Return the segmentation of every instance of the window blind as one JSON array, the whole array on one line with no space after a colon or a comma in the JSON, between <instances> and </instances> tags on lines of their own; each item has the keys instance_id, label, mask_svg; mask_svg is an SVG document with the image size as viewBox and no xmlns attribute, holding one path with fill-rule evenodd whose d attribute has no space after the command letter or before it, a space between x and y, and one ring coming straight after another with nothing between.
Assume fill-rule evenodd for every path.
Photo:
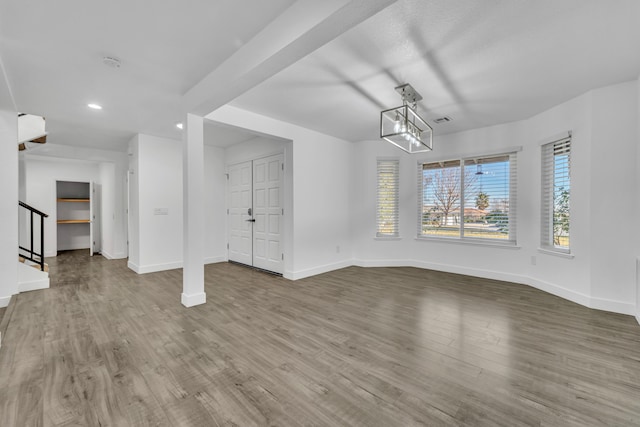
<instances>
[{"instance_id":1,"label":"window blind","mask_svg":"<svg viewBox=\"0 0 640 427\"><path fill-rule=\"evenodd\" d=\"M515 243L517 226L516 218L517 186L517 153L504 154L420 164L418 177L419 199L418 213L419 221L419 236L442 237L465 239L487 239Z\"/></svg>"},{"instance_id":2,"label":"window blind","mask_svg":"<svg viewBox=\"0 0 640 427\"><path fill-rule=\"evenodd\" d=\"M420 197L419 215L420 221L419 235L446 237L460 237L459 227L460 221L459 216L462 193L461 194L460 160L452 160L443 162L427 163L422 165L419 178Z\"/></svg>"},{"instance_id":3,"label":"window blind","mask_svg":"<svg viewBox=\"0 0 640 427\"><path fill-rule=\"evenodd\" d=\"M463 227L462 232L464 237L471 238L485 238L515 241L517 228L515 210L515 206L517 199L517 157L514 153L483 158L468 159L464 160L465 172L463 178L465 182L463 187L464 193L464 200Z\"/></svg>"},{"instance_id":4,"label":"window blind","mask_svg":"<svg viewBox=\"0 0 640 427\"><path fill-rule=\"evenodd\" d=\"M542 146L541 197L541 246L565 252L570 251L570 170L571 136L557 141L551 142Z\"/></svg>"},{"instance_id":5,"label":"window blind","mask_svg":"<svg viewBox=\"0 0 640 427\"><path fill-rule=\"evenodd\" d=\"M377 200L376 217L377 237L395 237L399 236L399 160L378 160L377 162Z\"/></svg>"}]
</instances>

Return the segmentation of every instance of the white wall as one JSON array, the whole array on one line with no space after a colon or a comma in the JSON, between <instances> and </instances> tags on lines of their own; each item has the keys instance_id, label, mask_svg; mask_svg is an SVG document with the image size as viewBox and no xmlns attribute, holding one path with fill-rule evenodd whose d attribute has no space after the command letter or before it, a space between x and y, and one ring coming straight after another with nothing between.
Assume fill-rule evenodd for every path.
<instances>
[{"instance_id":1,"label":"white wall","mask_svg":"<svg viewBox=\"0 0 640 427\"><path fill-rule=\"evenodd\" d=\"M139 135L135 135L129 142L128 147L128 169L127 174L128 180L127 184L128 188L128 214L127 223L128 255L128 266L135 271L140 264L140 254L139 209L139 172L138 157Z\"/></svg>"},{"instance_id":2,"label":"white wall","mask_svg":"<svg viewBox=\"0 0 640 427\"><path fill-rule=\"evenodd\" d=\"M593 101L591 160L591 233L591 294L596 308L633 313L633 309L627 310L623 307L615 307L621 303L633 307L635 303L635 262L636 234L632 231L639 227L634 196L636 188L637 119L638 119L637 81L625 83L592 91Z\"/></svg>"},{"instance_id":3,"label":"white wall","mask_svg":"<svg viewBox=\"0 0 640 427\"><path fill-rule=\"evenodd\" d=\"M284 276L291 279L298 279L349 265L352 257L349 235L349 187L348 183L352 145L345 141L304 128L229 106L225 106L208 115L208 119L290 141L285 144L285 201Z\"/></svg>"},{"instance_id":4,"label":"white wall","mask_svg":"<svg viewBox=\"0 0 640 427\"><path fill-rule=\"evenodd\" d=\"M224 150L225 162L227 166L265 157L276 154L282 153L286 150L287 141L270 138L261 136L251 140L229 146Z\"/></svg>"},{"instance_id":5,"label":"white wall","mask_svg":"<svg viewBox=\"0 0 640 427\"><path fill-rule=\"evenodd\" d=\"M30 156L25 160L26 172L26 203L50 216L45 219L45 257L57 256L58 244L58 227L82 227L82 230L65 229L64 233L86 232L86 224L57 225L56 181L99 182L99 163L77 160L50 158L35 156ZM38 223L34 224L34 247L40 251ZM76 247L66 244L59 249L69 249ZM88 248L88 241L82 247Z\"/></svg>"},{"instance_id":6,"label":"white wall","mask_svg":"<svg viewBox=\"0 0 640 427\"><path fill-rule=\"evenodd\" d=\"M48 143L21 154L21 186L24 186L25 200L29 198L39 204L45 200L46 212L55 216L45 220L47 225L45 247L46 245L46 256L54 256L58 245L55 241L57 227L55 223L56 205L51 202L51 195L55 196L55 180L70 181L95 182L100 195L100 210L97 236L105 241L99 243L102 254L109 259L126 258L126 180L127 155L123 152L76 147Z\"/></svg>"},{"instance_id":7,"label":"white wall","mask_svg":"<svg viewBox=\"0 0 640 427\"><path fill-rule=\"evenodd\" d=\"M362 142L355 145L354 170L351 176L352 236L354 243L355 262L360 265L408 265L525 283L591 307L630 314L635 312L635 240L638 214L632 195L636 195L637 96L637 81L592 91L562 104L527 120L450 135L435 136L433 152L421 157L412 157L381 141ZM513 146L523 146L518 155L518 249L434 241L419 241L415 239L417 232L417 204L416 177L418 160L452 158L496 150L508 151ZM540 208L540 144L567 130L572 130L571 246L572 258L539 252ZM376 157L392 156L400 158L401 211L400 240L375 240L375 175ZM611 206L618 206L615 221L611 222Z\"/></svg>"},{"instance_id":8,"label":"white wall","mask_svg":"<svg viewBox=\"0 0 640 427\"><path fill-rule=\"evenodd\" d=\"M0 242L0 308L8 305L11 295L18 293L18 264L17 260L18 248L18 164L17 135L17 114L9 103L9 98L5 84L4 76L0 75L0 127L0 183Z\"/></svg>"},{"instance_id":9,"label":"white wall","mask_svg":"<svg viewBox=\"0 0 640 427\"><path fill-rule=\"evenodd\" d=\"M100 204L100 232L101 242L100 247L102 255L109 260L114 258L114 243L115 232L116 208L113 204L109 209L104 202ZM101 202L105 200L116 200L115 175L116 175L115 164L111 163L101 163L99 166L99 183L100 198Z\"/></svg>"},{"instance_id":10,"label":"white wall","mask_svg":"<svg viewBox=\"0 0 640 427\"><path fill-rule=\"evenodd\" d=\"M636 116L637 129L636 150L636 189L635 193L636 205L635 213L640 213L640 76L637 82L637 100L638 110ZM639 324L640 322L640 228L638 226L635 234L636 244L636 318Z\"/></svg>"},{"instance_id":11,"label":"white wall","mask_svg":"<svg viewBox=\"0 0 640 427\"><path fill-rule=\"evenodd\" d=\"M130 216L129 221L129 267L139 273L145 273L183 267L183 230L182 141L138 134L129 143ZM205 187L205 263L227 261L226 234L226 217L225 196L226 186L225 163L225 150L217 147L204 146ZM156 215L156 209L166 209L167 215Z\"/></svg>"},{"instance_id":12,"label":"white wall","mask_svg":"<svg viewBox=\"0 0 640 427\"><path fill-rule=\"evenodd\" d=\"M182 250L183 246L182 235L183 223L182 150L180 141L140 134L132 143L132 183L135 188L133 198L135 207L131 209L136 221L135 228L130 235L130 250L129 267L139 273L144 273L178 268L182 267ZM131 244L132 234L137 237L135 244Z\"/></svg>"},{"instance_id":13,"label":"white wall","mask_svg":"<svg viewBox=\"0 0 640 427\"><path fill-rule=\"evenodd\" d=\"M226 235L226 186L225 163L225 150L218 147L204 146L205 202L205 263L223 262L227 260Z\"/></svg>"}]
</instances>

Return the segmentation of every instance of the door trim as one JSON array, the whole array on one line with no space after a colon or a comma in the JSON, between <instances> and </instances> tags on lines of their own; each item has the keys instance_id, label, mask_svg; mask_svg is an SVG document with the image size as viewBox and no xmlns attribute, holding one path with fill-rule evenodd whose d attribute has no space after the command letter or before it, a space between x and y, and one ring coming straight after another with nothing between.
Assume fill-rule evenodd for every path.
<instances>
[{"instance_id":1,"label":"door trim","mask_svg":"<svg viewBox=\"0 0 640 427\"><path fill-rule=\"evenodd\" d=\"M236 264L245 266L274 275L283 276L285 269L285 264L284 260L286 256L285 249L286 223L285 216L285 209L288 200L286 172L286 158L287 160L286 150L279 150L268 154L257 157L246 159L229 164L225 164L226 181L225 192L225 200L227 212L226 229L227 261ZM230 199L231 195L230 190L230 169L240 164L251 162L251 172L252 176L251 180L252 190L251 202L253 210L254 190L253 186L254 176L254 162L260 160L268 158L281 155L280 188L281 195L280 200L280 207L281 211L279 223L280 231L280 237L279 242L282 261L280 265L281 272L273 271L229 259L231 222L230 224L229 214L231 202ZM254 234L252 229L252 264L254 263L253 246Z\"/></svg>"}]
</instances>

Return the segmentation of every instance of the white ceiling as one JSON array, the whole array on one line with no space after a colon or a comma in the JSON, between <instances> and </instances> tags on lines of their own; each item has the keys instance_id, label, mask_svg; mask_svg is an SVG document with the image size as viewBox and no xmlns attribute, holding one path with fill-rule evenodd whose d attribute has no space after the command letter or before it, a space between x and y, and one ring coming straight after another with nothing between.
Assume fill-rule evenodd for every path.
<instances>
[{"instance_id":1,"label":"white ceiling","mask_svg":"<svg viewBox=\"0 0 640 427\"><path fill-rule=\"evenodd\" d=\"M424 96L419 108L428 121L447 114L454 122L434 126L435 135L523 119L593 88L637 78L640 72L640 0L565 0L400 0L316 50L309 42L307 56L270 78L254 79L253 87L232 101L233 105L352 141L378 139L379 111L401 104L394 87L408 81ZM122 150L135 132L180 139L175 123L181 119L183 95L248 45L264 35L264 27L296 6L302 22L306 5L314 4L311 0L217 0L135 2L122 0L91 2L84 0L0 0L0 53L19 111L46 116L51 143ZM233 135L234 130L224 129L217 135L214 127L207 126L216 146L247 139L252 135ZM101 64L103 55L120 57L123 67L114 70ZM105 108L97 112L86 108L88 102L100 102ZM348 1L330 0L337 5Z\"/></svg>"},{"instance_id":2,"label":"white ceiling","mask_svg":"<svg viewBox=\"0 0 640 427\"><path fill-rule=\"evenodd\" d=\"M53 143L122 149L134 134L142 133L179 139L181 135L174 125L182 119L181 98L185 92L222 63L267 24L292 4L294 0L191 0L184 2L167 0L149 1L114 0L104 1L67 0L1 0L0 5L0 52L19 111L46 116L49 141ZM107 68L101 61L104 56L115 56L121 60L121 69ZM105 108L100 111L90 110L85 106L90 102L97 102Z\"/></svg>"},{"instance_id":3,"label":"white ceiling","mask_svg":"<svg viewBox=\"0 0 640 427\"><path fill-rule=\"evenodd\" d=\"M638 78L640 71L640 1L564 0L451 0L443 1L403 0L398 2L232 102L236 106L352 141L379 139L379 111L402 104L401 99L394 89L398 84L409 83L425 98L419 105L419 111L428 121L447 115L454 121L434 126L434 135L514 121L529 117L594 88Z\"/></svg>"}]
</instances>

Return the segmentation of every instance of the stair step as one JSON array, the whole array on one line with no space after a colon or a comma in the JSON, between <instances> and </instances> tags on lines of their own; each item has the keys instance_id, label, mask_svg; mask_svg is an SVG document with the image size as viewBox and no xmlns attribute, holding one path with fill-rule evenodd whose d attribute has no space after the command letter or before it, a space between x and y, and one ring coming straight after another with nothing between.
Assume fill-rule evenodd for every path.
<instances>
[{"instance_id":1,"label":"stair step","mask_svg":"<svg viewBox=\"0 0 640 427\"><path fill-rule=\"evenodd\" d=\"M37 269L40 270L40 266L39 264L28 261L24 258L20 256L19 257L19 262L23 263L29 266ZM42 271L49 272L49 267L47 263L44 264L44 270Z\"/></svg>"}]
</instances>

